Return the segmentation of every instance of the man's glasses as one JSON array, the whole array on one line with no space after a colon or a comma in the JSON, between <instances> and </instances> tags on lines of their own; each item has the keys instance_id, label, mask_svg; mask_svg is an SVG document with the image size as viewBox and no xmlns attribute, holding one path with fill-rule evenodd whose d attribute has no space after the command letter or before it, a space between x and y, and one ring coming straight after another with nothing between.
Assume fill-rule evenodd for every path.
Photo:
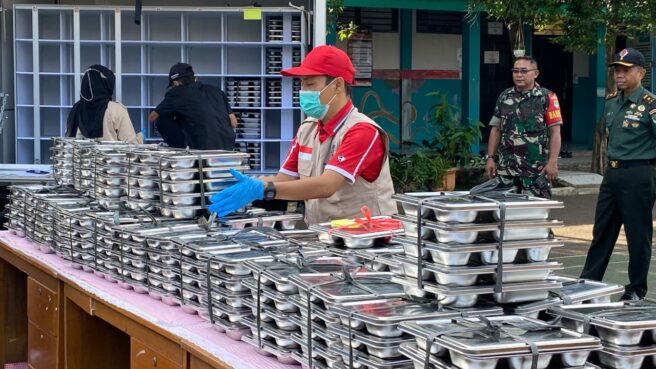
<instances>
[{"instance_id":1,"label":"man's glasses","mask_svg":"<svg viewBox=\"0 0 656 369\"><path fill-rule=\"evenodd\" d=\"M538 70L536 69L519 69L513 68L511 70L513 74L519 74L524 75L531 71Z\"/></svg>"}]
</instances>

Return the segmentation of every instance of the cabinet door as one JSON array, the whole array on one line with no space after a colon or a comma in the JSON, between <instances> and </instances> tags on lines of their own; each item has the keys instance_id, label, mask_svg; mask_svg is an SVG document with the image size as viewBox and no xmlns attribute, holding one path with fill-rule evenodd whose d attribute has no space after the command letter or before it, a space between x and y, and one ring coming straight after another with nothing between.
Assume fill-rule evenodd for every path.
<instances>
[{"instance_id":1,"label":"cabinet door","mask_svg":"<svg viewBox=\"0 0 656 369\"><path fill-rule=\"evenodd\" d=\"M59 299L57 293L47 288L33 278L29 277L27 285L28 318L38 326L51 335L56 337L58 332Z\"/></svg>"},{"instance_id":2,"label":"cabinet door","mask_svg":"<svg viewBox=\"0 0 656 369\"><path fill-rule=\"evenodd\" d=\"M34 369L57 369L57 343L56 338L42 330L32 322L28 322L28 365Z\"/></svg>"},{"instance_id":3,"label":"cabinet door","mask_svg":"<svg viewBox=\"0 0 656 369\"><path fill-rule=\"evenodd\" d=\"M172 361L161 354L153 350L137 339L131 338L131 369L181 369L181 367L177 365Z\"/></svg>"}]
</instances>

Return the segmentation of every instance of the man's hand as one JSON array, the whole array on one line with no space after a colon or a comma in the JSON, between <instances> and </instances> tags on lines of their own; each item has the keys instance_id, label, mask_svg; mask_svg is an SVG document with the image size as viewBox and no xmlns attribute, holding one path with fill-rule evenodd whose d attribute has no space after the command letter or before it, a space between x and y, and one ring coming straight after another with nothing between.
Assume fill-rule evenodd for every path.
<instances>
[{"instance_id":1,"label":"man's hand","mask_svg":"<svg viewBox=\"0 0 656 369\"><path fill-rule=\"evenodd\" d=\"M551 182L554 182L558 176L558 167L557 162L553 161L549 161L542 169L542 170L539 175L546 174L547 179Z\"/></svg>"},{"instance_id":2,"label":"man's hand","mask_svg":"<svg viewBox=\"0 0 656 369\"><path fill-rule=\"evenodd\" d=\"M149 121L151 122L156 122L160 115L156 111L152 111L149 115Z\"/></svg>"},{"instance_id":3,"label":"man's hand","mask_svg":"<svg viewBox=\"0 0 656 369\"><path fill-rule=\"evenodd\" d=\"M264 182L249 177L239 172L234 169L230 169L230 173L238 182L230 187L212 196L210 200L211 204L208 208L210 212L215 212L219 217L223 217L249 204L253 201L263 199L265 186Z\"/></svg>"},{"instance_id":4,"label":"man's hand","mask_svg":"<svg viewBox=\"0 0 656 369\"><path fill-rule=\"evenodd\" d=\"M486 162L485 169L485 173L488 179L493 179L496 175L496 165L493 159L492 158L488 158Z\"/></svg>"}]
</instances>

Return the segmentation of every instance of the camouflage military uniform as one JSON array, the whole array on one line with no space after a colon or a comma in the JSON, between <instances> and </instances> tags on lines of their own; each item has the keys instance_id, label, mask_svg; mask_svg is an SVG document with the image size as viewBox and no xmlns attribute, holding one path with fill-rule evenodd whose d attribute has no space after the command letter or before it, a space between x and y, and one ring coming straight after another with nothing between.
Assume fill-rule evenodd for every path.
<instances>
[{"instance_id":1,"label":"camouflage military uniform","mask_svg":"<svg viewBox=\"0 0 656 369\"><path fill-rule=\"evenodd\" d=\"M517 187L519 192L527 191L533 195L543 197L551 197L550 186L539 188L534 182L548 159L549 144L548 127L557 124L563 124L556 95L536 83L533 89L523 93L512 87L502 92L498 99L490 125L498 127L501 133L497 166L497 177L503 184Z\"/></svg>"}]
</instances>

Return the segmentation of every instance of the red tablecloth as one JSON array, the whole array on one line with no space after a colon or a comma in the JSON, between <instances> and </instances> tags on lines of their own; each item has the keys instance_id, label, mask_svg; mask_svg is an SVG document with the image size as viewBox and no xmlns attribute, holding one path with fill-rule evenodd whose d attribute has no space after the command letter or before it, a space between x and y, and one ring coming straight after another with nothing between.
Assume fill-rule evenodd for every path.
<instances>
[{"instance_id":1,"label":"red tablecloth","mask_svg":"<svg viewBox=\"0 0 656 369\"><path fill-rule=\"evenodd\" d=\"M172 333L200 346L225 363L237 369L265 368L270 369L287 369L300 368L300 365L286 365L278 362L276 358L258 354L253 347L243 342L233 340L213 328L211 324L197 315L191 315L183 312L181 308L169 306L150 297L146 294L139 294L133 291L120 288L117 284L78 269L74 269L69 262L60 258L54 254L46 254L41 252L36 245L27 239L18 237L6 231L0 231L0 240L20 253L40 261L60 274L73 281L88 293L104 303L126 310ZM15 369L23 367L9 367Z\"/></svg>"}]
</instances>

